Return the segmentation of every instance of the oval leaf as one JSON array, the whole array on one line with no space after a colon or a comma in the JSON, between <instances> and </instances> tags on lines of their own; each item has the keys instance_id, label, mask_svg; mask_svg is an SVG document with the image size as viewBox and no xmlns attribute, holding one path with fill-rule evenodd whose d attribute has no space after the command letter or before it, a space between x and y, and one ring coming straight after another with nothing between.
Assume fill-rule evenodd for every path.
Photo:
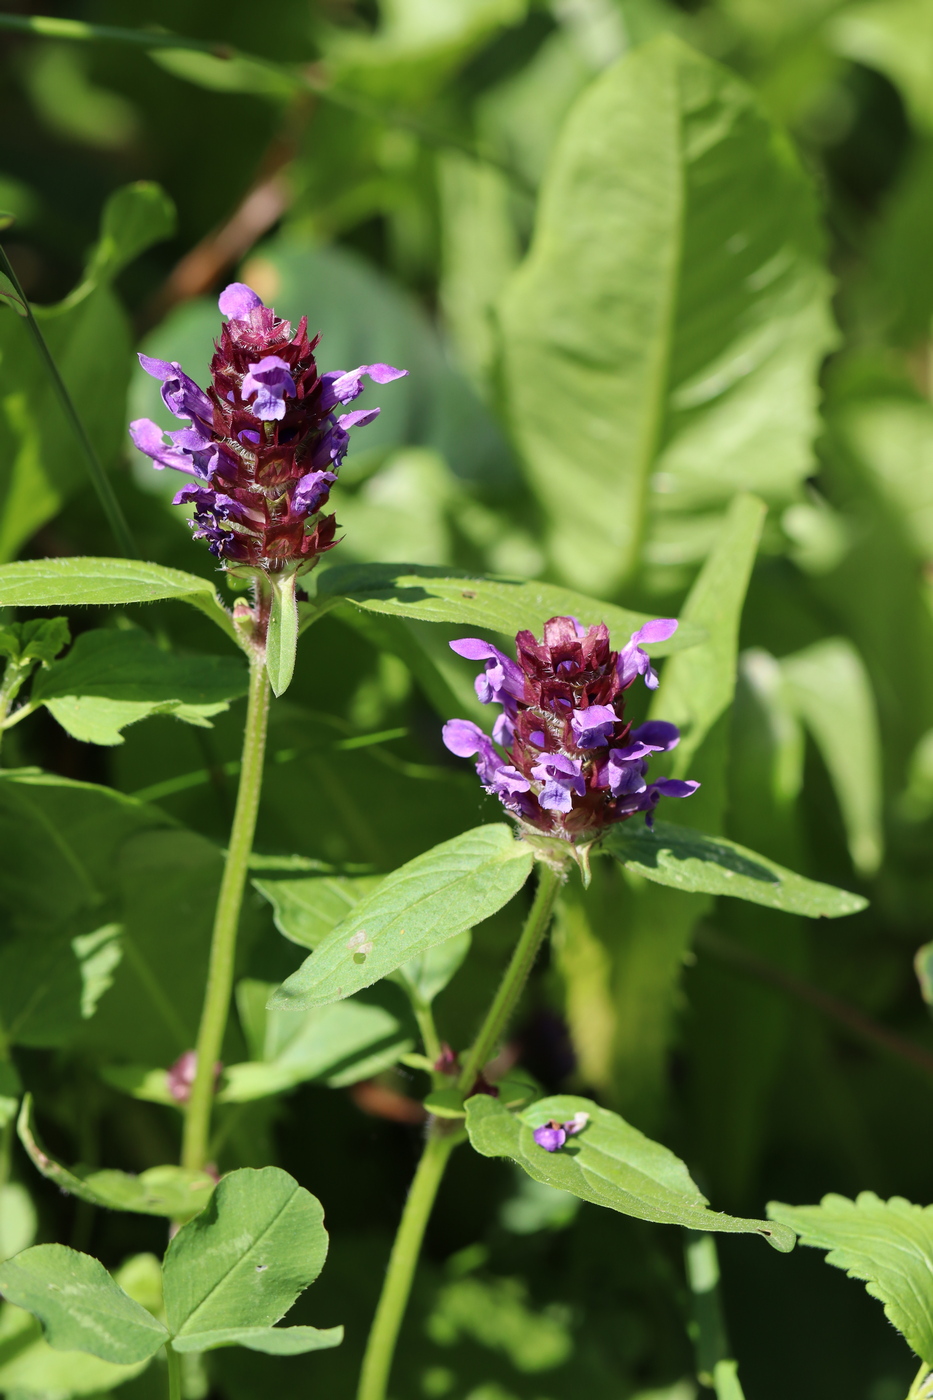
<instances>
[{"instance_id":1,"label":"oval leaf","mask_svg":"<svg viewBox=\"0 0 933 1400\"><path fill-rule=\"evenodd\" d=\"M544 583L477 576L441 568L401 564L334 566L319 578L317 600L320 615L324 608L347 600L368 611L407 618L482 628L510 636L525 628L539 634L545 621L556 615L573 615L586 625L605 622L617 647L649 620L649 615L629 611L570 590ZM697 644L706 635L701 628L684 625L666 642L650 646L651 655L660 656Z\"/></svg>"},{"instance_id":2,"label":"oval leaf","mask_svg":"<svg viewBox=\"0 0 933 1400\"><path fill-rule=\"evenodd\" d=\"M921 1359L933 1367L933 1291L929 1285L933 1269L933 1206L921 1207L897 1196L886 1201L866 1190L853 1201L836 1194L827 1194L819 1205L795 1207L773 1202L768 1205L768 1216L797 1232L802 1244L828 1250L826 1262L865 1282L870 1295L883 1302L885 1314Z\"/></svg>"},{"instance_id":3,"label":"oval leaf","mask_svg":"<svg viewBox=\"0 0 933 1400\"><path fill-rule=\"evenodd\" d=\"M783 1253L794 1246L793 1232L779 1225L712 1212L682 1161L662 1145L651 1140L615 1114L582 1097L563 1095L540 1100L516 1115L488 1095L476 1095L467 1101L467 1128L472 1145L482 1156L510 1158L536 1180L623 1214L650 1221L680 1225L699 1230L758 1234ZM556 1152L549 1152L534 1141L533 1130L553 1120L566 1122L579 1112L589 1115L585 1127Z\"/></svg>"},{"instance_id":4,"label":"oval leaf","mask_svg":"<svg viewBox=\"0 0 933 1400\"><path fill-rule=\"evenodd\" d=\"M96 1259L56 1243L32 1247L0 1266L0 1292L11 1302L34 1314L43 1323L48 1344L59 1350L87 1352L111 1363L128 1365L148 1359L168 1340L168 1332L158 1320L125 1293Z\"/></svg>"},{"instance_id":5,"label":"oval leaf","mask_svg":"<svg viewBox=\"0 0 933 1400\"><path fill-rule=\"evenodd\" d=\"M207 579L149 562L113 558L70 557L17 562L0 567L0 607L57 607L77 605L121 605L171 599L188 602L206 614L233 639L237 640L231 617L219 600L213 585Z\"/></svg>"},{"instance_id":6,"label":"oval leaf","mask_svg":"<svg viewBox=\"0 0 933 1400\"><path fill-rule=\"evenodd\" d=\"M730 896L801 916L837 918L866 909L868 901L859 895L800 876L770 860L723 837L716 837L659 820L652 829L641 823L629 822L611 829L605 841L605 849L631 871L651 881L690 892Z\"/></svg>"},{"instance_id":7,"label":"oval leaf","mask_svg":"<svg viewBox=\"0 0 933 1400\"><path fill-rule=\"evenodd\" d=\"M338 925L271 999L269 1006L295 1010L343 999L393 972L404 963L491 916L517 893L530 874L533 858L530 846L516 840L511 828L499 823L480 827L441 844L393 872Z\"/></svg>"},{"instance_id":8,"label":"oval leaf","mask_svg":"<svg viewBox=\"0 0 933 1400\"><path fill-rule=\"evenodd\" d=\"M272 1327L320 1272L329 1247L320 1202L278 1167L236 1170L221 1181L205 1210L181 1229L169 1245L163 1268L165 1315L174 1338L209 1332Z\"/></svg>"}]
</instances>

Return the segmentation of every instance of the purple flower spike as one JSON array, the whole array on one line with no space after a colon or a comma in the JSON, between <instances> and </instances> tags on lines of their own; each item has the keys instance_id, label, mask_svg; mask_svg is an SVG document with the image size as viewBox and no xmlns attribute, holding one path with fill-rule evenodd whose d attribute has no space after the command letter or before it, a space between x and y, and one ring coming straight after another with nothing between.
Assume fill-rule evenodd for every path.
<instances>
[{"instance_id":1,"label":"purple flower spike","mask_svg":"<svg viewBox=\"0 0 933 1400\"><path fill-rule=\"evenodd\" d=\"M667 640L677 630L678 624L677 619L657 619L647 623L632 635L629 642L619 654L618 666L620 685L624 688L630 685L639 674L644 676L646 686L650 689L656 689L659 682L647 653L642 650L641 644L651 644Z\"/></svg>"},{"instance_id":2,"label":"purple flower spike","mask_svg":"<svg viewBox=\"0 0 933 1400\"><path fill-rule=\"evenodd\" d=\"M242 381L242 395L245 401L253 397L252 411L256 417L263 421L281 420L285 415L286 408L285 401L286 396L295 397L296 386L285 361L276 356L267 356L254 365Z\"/></svg>"},{"instance_id":3,"label":"purple flower spike","mask_svg":"<svg viewBox=\"0 0 933 1400\"><path fill-rule=\"evenodd\" d=\"M589 749L606 745L610 736L618 723L618 718L613 708L603 705L594 705L582 710L575 710L571 718L571 727L575 741L580 748Z\"/></svg>"},{"instance_id":4,"label":"purple flower spike","mask_svg":"<svg viewBox=\"0 0 933 1400\"><path fill-rule=\"evenodd\" d=\"M556 1152L563 1146L567 1138L567 1132L555 1119L535 1129L533 1133L533 1138L537 1145L549 1152Z\"/></svg>"},{"instance_id":5,"label":"purple flower spike","mask_svg":"<svg viewBox=\"0 0 933 1400\"><path fill-rule=\"evenodd\" d=\"M245 319L254 308L264 306L258 295L245 284L236 282L228 285L220 295L218 302L219 309L222 314L232 320Z\"/></svg>"},{"instance_id":6,"label":"purple flower spike","mask_svg":"<svg viewBox=\"0 0 933 1400\"><path fill-rule=\"evenodd\" d=\"M452 720L444 728L444 742L454 754L477 758L476 770L486 790L497 795L528 838L541 834L589 847L611 825L643 812L650 824L652 810L662 796L684 797L696 790L695 782L663 778L652 784L647 780L651 756L674 749L680 738L676 725L652 719L633 730L624 715L624 678L647 673L651 665L638 644L670 637L677 623L663 619L647 624L625 644L628 661L611 649L608 630L603 623L587 628L571 617L554 617L545 624L543 641L526 630L516 635L517 663L482 638L463 638L449 644L457 654L485 665L475 684L480 701L502 705L491 737L470 720ZM574 1122L548 1125L570 1135L583 1125Z\"/></svg>"},{"instance_id":7,"label":"purple flower spike","mask_svg":"<svg viewBox=\"0 0 933 1400\"><path fill-rule=\"evenodd\" d=\"M208 489L178 492L177 503L193 505L195 534L223 561L271 574L304 573L336 543L336 516L323 514L350 440L350 430L373 421L380 411L375 407L338 416L331 410L359 394L364 374L383 384L406 373L383 364L368 365L351 372L320 373L315 357L318 337L309 338L305 317L295 331L247 285L237 282L226 287L218 300L224 317L210 367L211 384L206 393L174 362L140 354L141 366L161 383L163 402L187 426L167 436L150 419L137 419L130 428L134 444L160 469L168 467L199 479Z\"/></svg>"}]
</instances>

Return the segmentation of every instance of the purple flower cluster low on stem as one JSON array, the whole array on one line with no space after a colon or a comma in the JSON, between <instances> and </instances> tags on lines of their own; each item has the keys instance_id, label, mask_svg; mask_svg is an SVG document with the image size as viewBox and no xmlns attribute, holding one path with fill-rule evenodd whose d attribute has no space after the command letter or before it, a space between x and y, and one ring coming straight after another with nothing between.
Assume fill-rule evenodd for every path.
<instances>
[{"instance_id":1,"label":"purple flower cluster low on stem","mask_svg":"<svg viewBox=\"0 0 933 1400\"><path fill-rule=\"evenodd\" d=\"M644 646L668 639L678 627L674 619L658 619L642 626L618 652L612 650L605 624L585 628L573 617L553 617L545 624L542 642L525 630L516 636L517 661L482 639L468 638L449 644L461 656L486 663L475 684L479 701L501 705L491 736L470 720L453 719L443 727L445 747L458 756L476 758L476 771L485 789L496 796L525 831L585 845L597 839L608 826L643 812L649 825L660 797L687 798L700 784L663 776L647 781L649 758L675 748L681 735L673 724L653 719L633 729L625 717L625 693L640 675L651 690L659 683Z\"/></svg>"},{"instance_id":2,"label":"purple flower cluster low on stem","mask_svg":"<svg viewBox=\"0 0 933 1400\"><path fill-rule=\"evenodd\" d=\"M265 573L305 572L335 543L336 517L324 512L349 442L349 429L367 424L379 414L379 408L338 412L361 394L365 376L382 385L408 373L379 362L347 371L319 372L314 355L319 336L309 340L305 316L295 332L245 284L233 283L220 295L219 309L226 318L210 365L211 385L205 392L176 363L139 355L144 370L162 383L162 401L185 426L167 434L149 418L130 423L131 438L157 469L172 468L192 478L175 496L174 502L192 507L195 538L203 538L225 566L246 566Z\"/></svg>"}]
</instances>

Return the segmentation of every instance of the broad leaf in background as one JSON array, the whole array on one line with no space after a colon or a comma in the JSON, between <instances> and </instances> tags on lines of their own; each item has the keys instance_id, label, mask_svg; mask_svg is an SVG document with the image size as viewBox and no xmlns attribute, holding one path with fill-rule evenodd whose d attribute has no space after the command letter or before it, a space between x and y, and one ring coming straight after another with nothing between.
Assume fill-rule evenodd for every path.
<instances>
[{"instance_id":1,"label":"broad leaf in background","mask_svg":"<svg viewBox=\"0 0 933 1400\"><path fill-rule=\"evenodd\" d=\"M658 820L652 829L634 820L611 828L606 838L606 849L628 869L649 880L693 893L730 896L806 917L840 917L860 911L868 904L860 895L807 879L729 840Z\"/></svg>"},{"instance_id":2,"label":"broad leaf in background","mask_svg":"<svg viewBox=\"0 0 933 1400\"><path fill-rule=\"evenodd\" d=\"M251 1349L282 1354L339 1345L344 1329L288 1328L278 1334L272 1330L299 1295L318 1277L327 1255L328 1242L320 1202L280 1168L268 1167L259 1170L241 1169L222 1179L205 1210L178 1232L169 1245L162 1270L166 1319L180 1350L198 1351L237 1342Z\"/></svg>"},{"instance_id":3,"label":"broad leaf in background","mask_svg":"<svg viewBox=\"0 0 933 1400\"><path fill-rule=\"evenodd\" d=\"M866 66L882 72L899 90L914 122L922 130L933 130L933 100L930 89L928 59L930 44L933 40L933 14L926 0L868 0L868 3L845 5L828 25L828 35L837 52Z\"/></svg>"},{"instance_id":4,"label":"broad leaf in background","mask_svg":"<svg viewBox=\"0 0 933 1400\"><path fill-rule=\"evenodd\" d=\"M168 1330L139 1303L130 1298L96 1259L59 1244L45 1244L32 1247L0 1267L0 1291L10 1301L41 1318L49 1345L64 1351L84 1351L113 1363L128 1365L149 1359L168 1339Z\"/></svg>"},{"instance_id":5,"label":"broad leaf in background","mask_svg":"<svg viewBox=\"0 0 933 1400\"><path fill-rule=\"evenodd\" d=\"M728 750L729 714L736 682L739 626L763 523L764 505L755 497L743 495L733 499L717 539L681 610L687 623L705 632L705 641L666 662L649 713L679 725L684 735L667 769L654 769L658 776L689 777L703 784L691 799L690 824L715 834L722 830ZM615 941L614 991L617 1011L613 1103L642 1126L651 1127L660 1111L665 1059L672 1031L672 1013L692 930L708 910L710 901L652 885L627 890L622 907L612 913ZM630 833L641 820L636 817L624 827Z\"/></svg>"},{"instance_id":6,"label":"broad leaf in background","mask_svg":"<svg viewBox=\"0 0 933 1400\"><path fill-rule=\"evenodd\" d=\"M654 515L720 509L737 489L754 489L771 501L788 500L811 469L819 363L833 341L814 196L790 146L762 115L752 93L737 77L666 35L632 51L587 88L572 110L557 144L543 192L531 251L506 290L501 307L507 408L534 490L550 523L551 552L568 582L602 592L630 577L638 563L650 505ZM703 556L676 535L659 540L658 562L683 563Z\"/></svg>"},{"instance_id":7,"label":"broad leaf in background","mask_svg":"<svg viewBox=\"0 0 933 1400\"><path fill-rule=\"evenodd\" d=\"M780 660L790 699L818 747L834 787L844 821L852 863L860 874L868 876L876 872L883 857L881 737L873 693L863 662L856 648L846 638L831 638Z\"/></svg>"},{"instance_id":8,"label":"broad leaf in background","mask_svg":"<svg viewBox=\"0 0 933 1400\"><path fill-rule=\"evenodd\" d=\"M617 1115L580 1096L564 1095L542 1099L515 1116L488 1095L477 1095L467 1101L467 1128L472 1145L484 1156L510 1158L535 1179L599 1205L636 1218L702 1230L759 1234L781 1252L788 1252L795 1244L792 1230L760 1220L741 1219L708 1210L708 1202L692 1180L684 1163L665 1147L649 1139ZM571 1121L578 1112L589 1116L584 1128L557 1150L551 1153L534 1141L534 1130L552 1121Z\"/></svg>"},{"instance_id":9,"label":"broad leaf in background","mask_svg":"<svg viewBox=\"0 0 933 1400\"><path fill-rule=\"evenodd\" d=\"M933 1367L933 1292L929 1286L933 1268L933 1206L922 1207L896 1196L886 1201L866 1190L853 1201L837 1194L826 1195L818 1206L794 1206L771 1202L768 1207L768 1217L796 1231L802 1244L829 1250L826 1262L865 1282L870 1295L882 1301L888 1319L922 1360Z\"/></svg>"},{"instance_id":10,"label":"broad leaf in background","mask_svg":"<svg viewBox=\"0 0 933 1400\"><path fill-rule=\"evenodd\" d=\"M235 641L236 637L230 615L220 603L213 585L206 579L153 563L109 558L69 557L18 562L0 567L0 607L70 607L74 605L116 605L174 599L185 601L202 611Z\"/></svg>"},{"instance_id":11,"label":"broad leaf in background","mask_svg":"<svg viewBox=\"0 0 933 1400\"><path fill-rule=\"evenodd\" d=\"M650 618L548 583L478 577L445 569L400 565L338 565L319 576L317 601L323 610L345 600L370 611L406 618L484 628L512 637L525 627L539 634L545 621L556 615L574 615L586 626L605 621L615 647L622 645ZM683 624L667 642L650 646L651 656L660 656L695 646L706 636L698 626Z\"/></svg>"},{"instance_id":12,"label":"broad leaf in background","mask_svg":"<svg viewBox=\"0 0 933 1400\"><path fill-rule=\"evenodd\" d=\"M17 1126L19 1138L34 1166L62 1191L92 1205L104 1208L185 1220L204 1208L214 1191L215 1179L207 1173L170 1165L152 1167L137 1175L111 1169L67 1168L51 1157L38 1137L34 1124L32 1096L27 1094L24 1099Z\"/></svg>"},{"instance_id":13,"label":"broad leaf in background","mask_svg":"<svg viewBox=\"0 0 933 1400\"><path fill-rule=\"evenodd\" d=\"M130 327L122 307L107 282L146 247L170 234L175 220L171 203L158 186L143 181L113 194L103 210L100 238L79 288L57 306L35 309L48 345L104 466L110 466L125 441L124 405L131 364ZM3 382L0 411L0 559L8 559L78 491L89 488L83 462L73 445L72 430L65 420L46 369L21 318L0 312L0 366Z\"/></svg>"},{"instance_id":14,"label":"broad leaf in background","mask_svg":"<svg viewBox=\"0 0 933 1400\"><path fill-rule=\"evenodd\" d=\"M523 887L533 864L531 848L515 838L512 828L499 823L474 829L437 846L393 872L323 939L309 959L285 982L271 1000L270 1007L296 1011L342 999L392 973L404 963L481 922L502 907Z\"/></svg>"},{"instance_id":15,"label":"broad leaf in background","mask_svg":"<svg viewBox=\"0 0 933 1400\"><path fill-rule=\"evenodd\" d=\"M162 650L143 630L96 630L80 635L66 657L45 669L38 677L31 692L31 704L44 704L56 719L75 739L104 745L122 744L121 729L153 714L169 714L200 727L210 727L210 719L228 708L230 700L246 694L248 682L246 667L239 659L213 656L184 656Z\"/></svg>"},{"instance_id":16,"label":"broad leaf in background","mask_svg":"<svg viewBox=\"0 0 933 1400\"><path fill-rule=\"evenodd\" d=\"M244 1102L285 1091L307 1081L322 1080L330 1087L341 1087L373 1076L391 1067L406 1053L414 1048L418 1031L400 991L389 986L374 987L340 1002L298 1013L266 1008L276 984L246 979L236 987L240 1021L249 1045L251 1061L226 1066L219 1102Z\"/></svg>"}]
</instances>

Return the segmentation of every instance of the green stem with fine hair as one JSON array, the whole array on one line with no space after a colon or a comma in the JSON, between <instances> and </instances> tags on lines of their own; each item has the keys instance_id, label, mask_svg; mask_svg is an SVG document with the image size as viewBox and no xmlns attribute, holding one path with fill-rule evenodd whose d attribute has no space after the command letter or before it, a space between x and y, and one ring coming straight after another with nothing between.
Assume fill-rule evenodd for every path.
<instances>
[{"instance_id":1,"label":"green stem with fine hair","mask_svg":"<svg viewBox=\"0 0 933 1400\"><path fill-rule=\"evenodd\" d=\"M399 1333L408 1302L426 1228L451 1151L464 1137L455 1125L434 1120L409 1192L394 1243L377 1309L367 1343L356 1400L384 1400Z\"/></svg>"},{"instance_id":2,"label":"green stem with fine hair","mask_svg":"<svg viewBox=\"0 0 933 1400\"><path fill-rule=\"evenodd\" d=\"M173 1348L170 1342L166 1342L165 1349L168 1367L169 1393L169 1400L182 1400L181 1367L180 1356Z\"/></svg>"},{"instance_id":3,"label":"green stem with fine hair","mask_svg":"<svg viewBox=\"0 0 933 1400\"><path fill-rule=\"evenodd\" d=\"M227 855L214 921L207 983L196 1047L197 1060L195 1077L185 1112L181 1165L201 1170L207 1161L216 1064L220 1058L228 1017L233 984L237 933L256 823L261 789L270 700L270 691L263 661L256 654L250 657L250 679L239 788Z\"/></svg>"},{"instance_id":4,"label":"green stem with fine hair","mask_svg":"<svg viewBox=\"0 0 933 1400\"><path fill-rule=\"evenodd\" d=\"M543 862L538 862L538 884L535 898L510 962L475 1042L465 1058L458 1085L463 1093L468 1094L485 1064L489 1061L513 1014L549 927L556 896L563 878L563 872Z\"/></svg>"},{"instance_id":5,"label":"green stem with fine hair","mask_svg":"<svg viewBox=\"0 0 933 1400\"><path fill-rule=\"evenodd\" d=\"M921 1365L908 1394L905 1400L927 1400L928 1396L933 1396L933 1371L924 1361Z\"/></svg>"},{"instance_id":6,"label":"green stem with fine hair","mask_svg":"<svg viewBox=\"0 0 933 1400\"><path fill-rule=\"evenodd\" d=\"M0 269L10 281L16 294L15 310L26 322L60 405L85 460L90 478L119 549L124 556L131 559L139 557L129 526L115 493L94 446L83 424L14 270L5 253L0 246Z\"/></svg>"},{"instance_id":7,"label":"green stem with fine hair","mask_svg":"<svg viewBox=\"0 0 933 1400\"><path fill-rule=\"evenodd\" d=\"M466 1134L451 1121L432 1119L427 1139L405 1206L364 1355L357 1400L385 1400L397 1340L407 1306L427 1223L451 1152ZM465 1060L458 1087L467 1095L503 1034L515 1010L549 926L556 896L563 877L561 871L539 862L537 893L512 957L478 1035ZM433 1024L419 1018L428 1056L439 1046Z\"/></svg>"}]
</instances>

